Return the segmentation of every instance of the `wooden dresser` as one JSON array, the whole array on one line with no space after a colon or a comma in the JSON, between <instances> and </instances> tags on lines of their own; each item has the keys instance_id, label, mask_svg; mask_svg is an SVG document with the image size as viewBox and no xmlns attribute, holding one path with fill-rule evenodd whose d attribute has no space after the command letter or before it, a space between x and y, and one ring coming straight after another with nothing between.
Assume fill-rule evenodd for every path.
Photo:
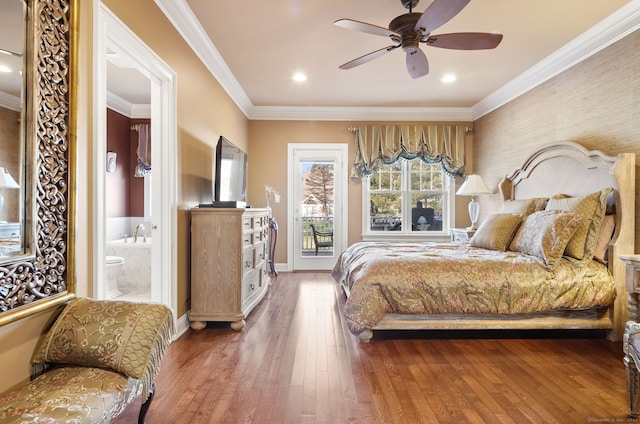
<instances>
[{"instance_id":1,"label":"wooden dresser","mask_svg":"<svg viewBox=\"0 0 640 424\"><path fill-rule=\"evenodd\" d=\"M206 321L230 321L233 330L241 330L245 325L245 319L251 311L263 298L267 292L270 282L270 276L267 268L269 245L268 241L270 209L245 208L193 208L191 212L191 310L189 315L190 327L195 330L203 329L206 325Z\"/></svg>"}]
</instances>

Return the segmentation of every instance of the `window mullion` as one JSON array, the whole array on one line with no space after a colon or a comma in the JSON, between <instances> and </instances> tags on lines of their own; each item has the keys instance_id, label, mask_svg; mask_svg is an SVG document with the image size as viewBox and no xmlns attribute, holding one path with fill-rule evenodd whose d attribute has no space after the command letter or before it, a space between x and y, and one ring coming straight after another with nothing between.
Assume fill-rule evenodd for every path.
<instances>
[{"instance_id":1,"label":"window mullion","mask_svg":"<svg viewBox=\"0 0 640 424\"><path fill-rule=\"evenodd\" d=\"M403 178L402 193L402 232L406 234L411 233L411 204L410 206L411 198L411 186L410 182L411 178L411 171L410 162L406 160L403 160L402 174Z\"/></svg>"}]
</instances>

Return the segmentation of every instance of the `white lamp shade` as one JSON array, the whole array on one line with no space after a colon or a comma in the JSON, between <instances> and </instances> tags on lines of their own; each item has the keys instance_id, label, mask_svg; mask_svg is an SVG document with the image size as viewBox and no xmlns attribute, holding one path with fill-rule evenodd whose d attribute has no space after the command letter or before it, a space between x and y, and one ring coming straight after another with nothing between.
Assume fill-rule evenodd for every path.
<instances>
[{"instance_id":1,"label":"white lamp shade","mask_svg":"<svg viewBox=\"0 0 640 424\"><path fill-rule=\"evenodd\" d=\"M482 177L476 174L471 174L466 177L464 182L456 193L457 195L461 195L472 196L478 194L485 194L491 192L483 180Z\"/></svg>"},{"instance_id":2,"label":"white lamp shade","mask_svg":"<svg viewBox=\"0 0 640 424\"><path fill-rule=\"evenodd\" d=\"M0 188L19 188L19 185L6 169L5 167L0 167Z\"/></svg>"}]
</instances>

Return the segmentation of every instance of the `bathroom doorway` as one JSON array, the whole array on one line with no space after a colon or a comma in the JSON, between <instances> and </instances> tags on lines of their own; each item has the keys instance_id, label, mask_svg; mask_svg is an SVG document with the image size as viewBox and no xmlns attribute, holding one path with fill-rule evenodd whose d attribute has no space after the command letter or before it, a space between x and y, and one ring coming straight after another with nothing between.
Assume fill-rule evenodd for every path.
<instances>
[{"instance_id":1,"label":"bathroom doorway","mask_svg":"<svg viewBox=\"0 0 640 424\"><path fill-rule=\"evenodd\" d=\"M160 302L176 311L176 271L177 253L171 241L176 235L176 148L177 142L175 84L175 73L105 6L100 2L97 7L98 25L94 50L96 54L95 85L95 137L94 166L96 178L94 182L94 298L123 298L127 300ZM130 154L118 154L118 149L108 137L108 124L114 116L125 125L117 138L124 139ZM119 185L129 187L126 194L108 191ZM114 206L122 206L119 211L113 213ZM111 278L116 278L119 284L113 285ZM142 167L131 166L132 162Z\"/></svg>"}]
</instances>

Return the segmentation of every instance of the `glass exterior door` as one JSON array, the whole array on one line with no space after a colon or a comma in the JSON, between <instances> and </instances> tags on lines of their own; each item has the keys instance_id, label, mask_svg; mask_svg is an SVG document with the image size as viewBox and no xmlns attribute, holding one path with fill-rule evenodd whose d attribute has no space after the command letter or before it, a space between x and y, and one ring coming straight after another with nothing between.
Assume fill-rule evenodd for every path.
<instances>
[{"instance_id":1,"label":"glass exterior door","mask_svg":"<svg viewBox=\"0 0 640 424\"><path fill-rule=\"evenodd\" d=\"M290 234L288 242L289 260L295 270L331 270L335 264L338 255L346 243L346 210L346 189L347 173L345 169L346 146L335 144L290 145L289 160L291 173L289 180L290 206Z\"/></svg>"},{"instance_id":2,"label":"glass exterior door","mask_svg":"<svg viewBox=\"0 0 640 424\"><path fill-rule=\"evenodd\" d=\"M334 177L335 163L327 161L301 161L299 172L301 177L300 192L297 196L300 200L300 218L299 222L300 248L300 256L312 256L333 257L334 253L333 235L334 227Z\"/></svg>"}]
</instances>

